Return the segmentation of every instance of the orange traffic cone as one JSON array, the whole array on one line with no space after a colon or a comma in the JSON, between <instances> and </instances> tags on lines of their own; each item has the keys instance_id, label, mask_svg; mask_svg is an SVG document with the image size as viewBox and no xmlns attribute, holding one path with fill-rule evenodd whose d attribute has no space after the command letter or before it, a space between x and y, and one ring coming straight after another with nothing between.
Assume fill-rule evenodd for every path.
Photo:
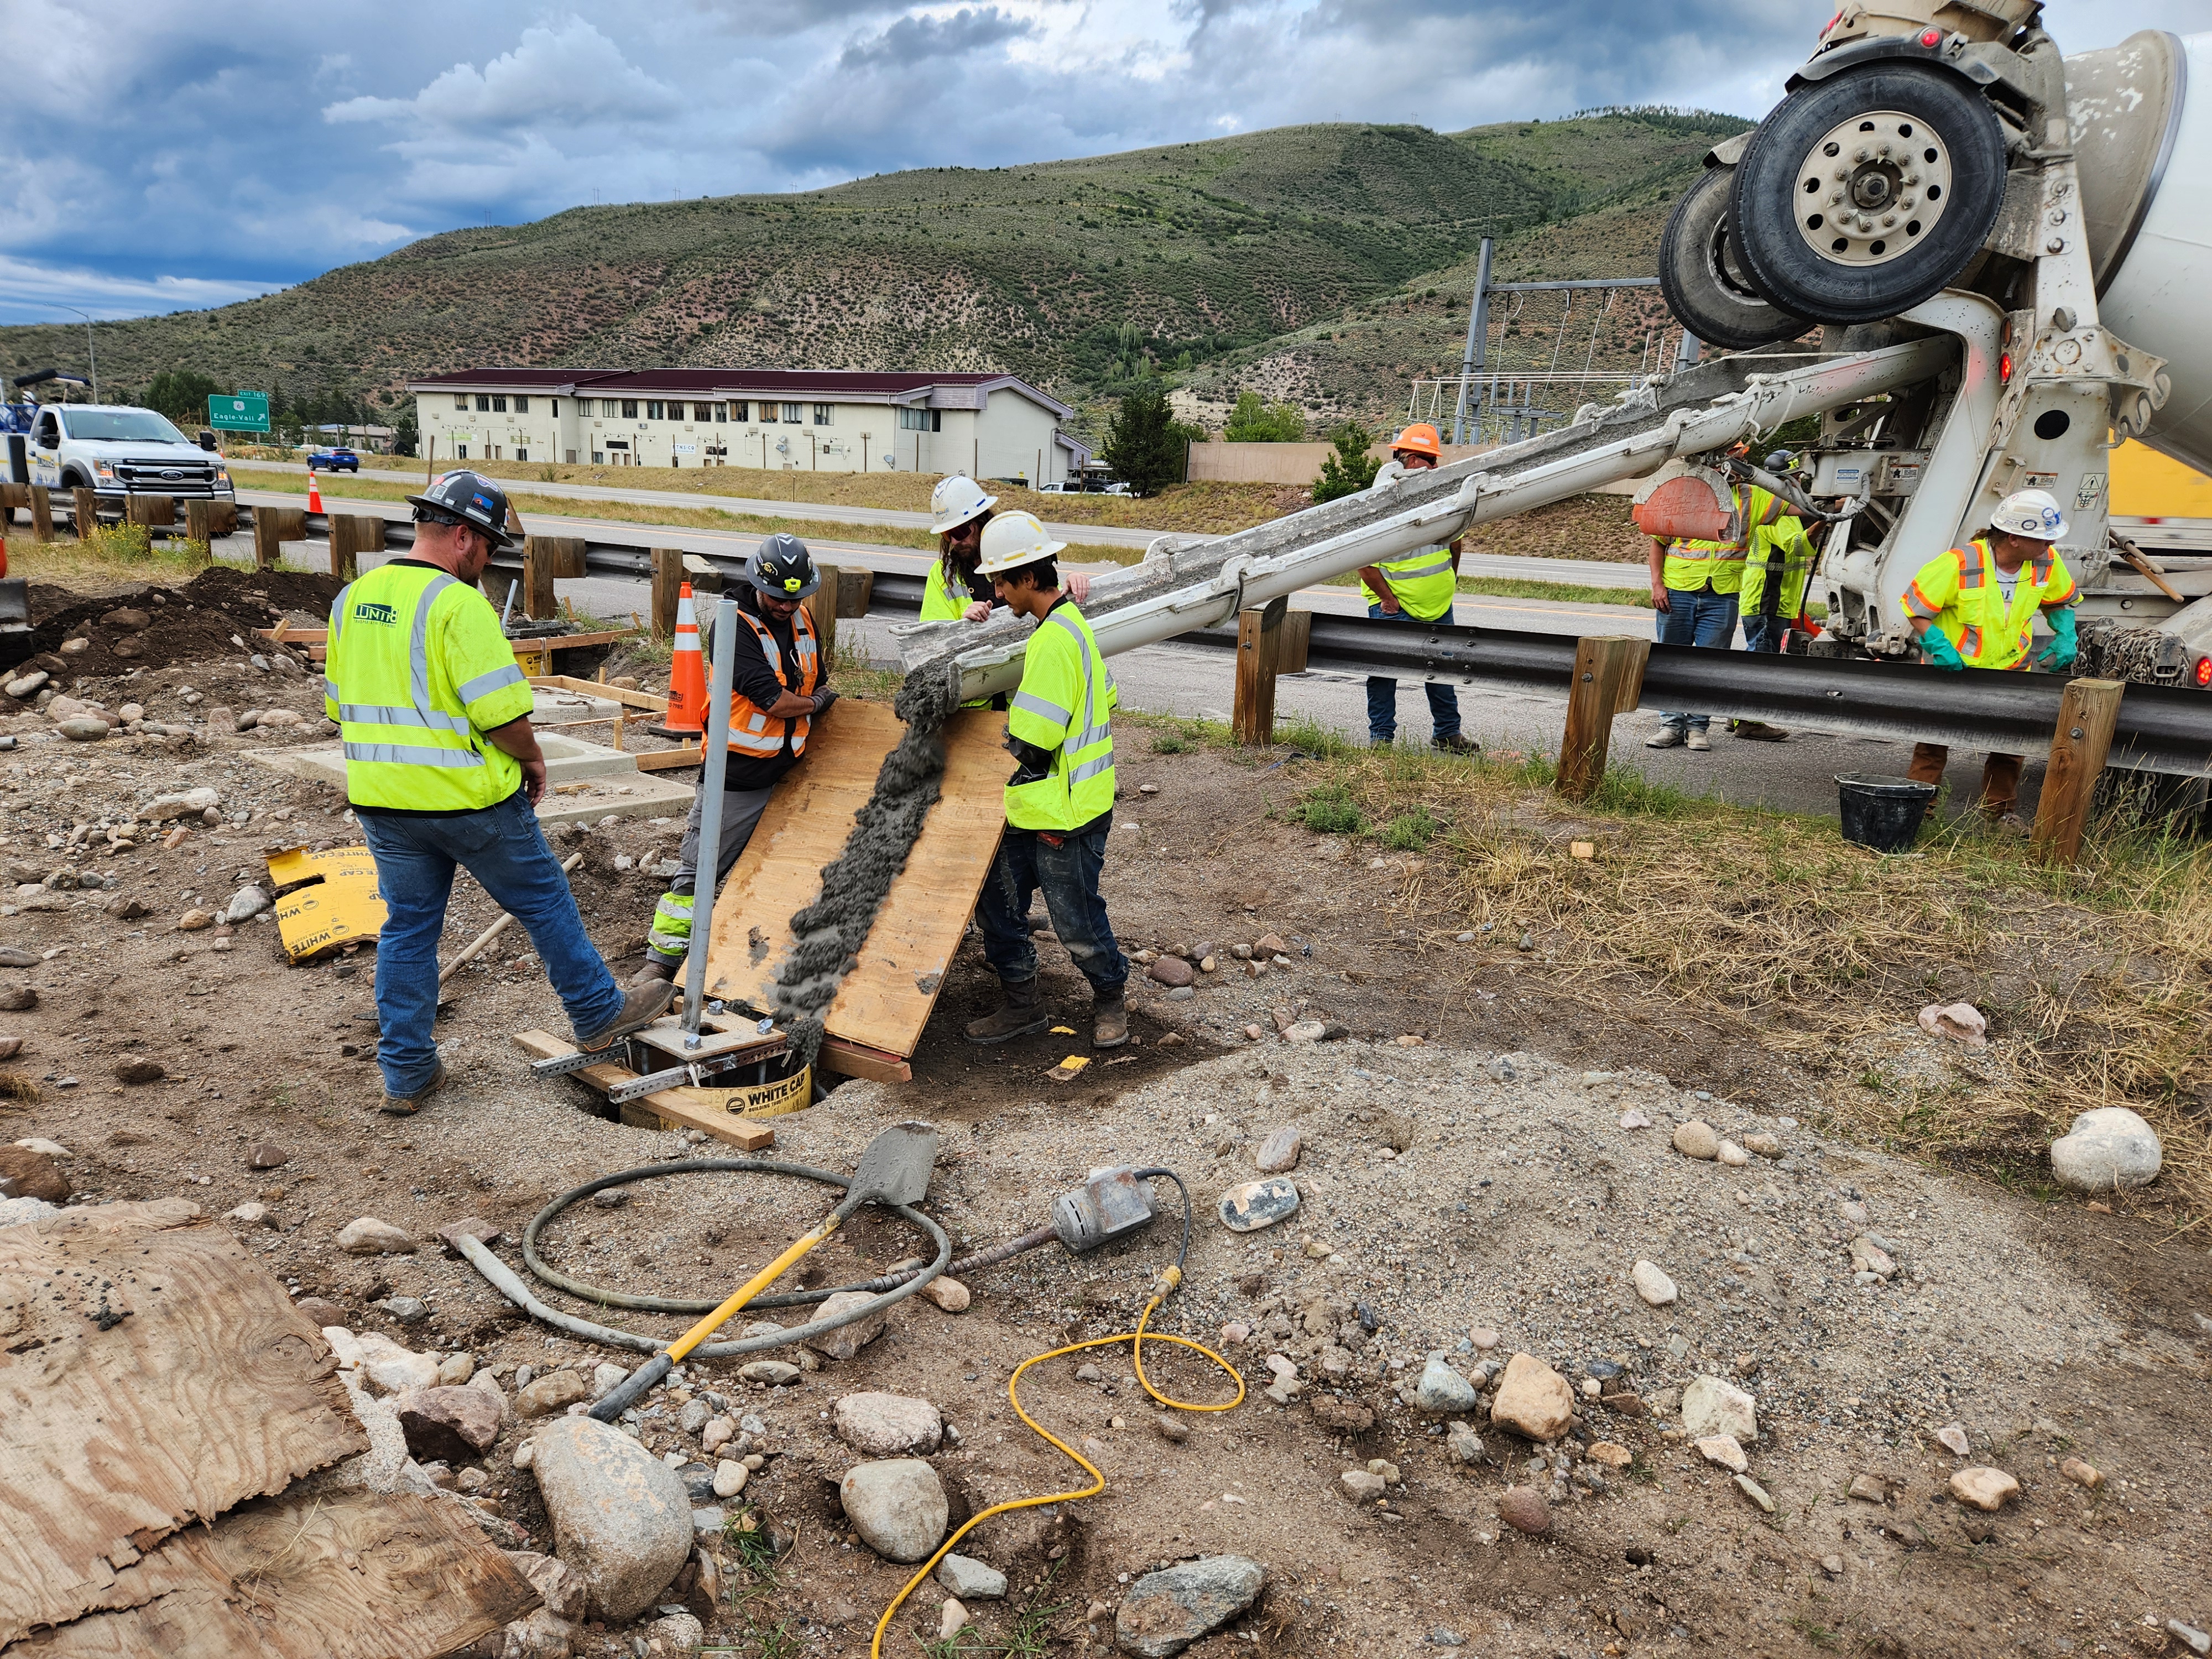
<instances>
[{"instance_id":1,"label":"orange traffic cone","mask_svg":"<svg viewBox=\"0 0 2212 1659\"><path fill-rule=\"evenodd\" d=\"M313 514L323 514L325 510L319 494L319 474L310 468L307 511Z\"/></svg>"},{"instance_id":2,"label":"orange traffic cone","mask_svg":"<svg viewBox=\"0 0 2212 1659\"><path fill-rule=\"evenodd\" d=\"M703 656L700 646L691 586L687 582L680 586L676 624L669 702L664 721L648 729L655 735L671 738L702 738L708 693Z\"/></svg>"}]
</instances>

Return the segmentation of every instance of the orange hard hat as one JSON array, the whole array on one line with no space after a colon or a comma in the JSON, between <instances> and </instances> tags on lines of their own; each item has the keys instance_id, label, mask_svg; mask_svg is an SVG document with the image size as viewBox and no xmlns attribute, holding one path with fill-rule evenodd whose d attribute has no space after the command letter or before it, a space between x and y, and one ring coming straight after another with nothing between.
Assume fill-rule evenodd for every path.
<instances>
[{"instance_id":1,"label":"orange hard hat","mask_svg":"<svg viewBox=\"0 0 2212 1659\"><path fill-rule=\"evenodd\" d=\"M1434 425L1425 422L1417 422L1407 427L1401 432L1392 444L1392 454L1411 452L1425 455L1440 461L1442 447L1438 432Z\"/></svg>"}]
</instances>

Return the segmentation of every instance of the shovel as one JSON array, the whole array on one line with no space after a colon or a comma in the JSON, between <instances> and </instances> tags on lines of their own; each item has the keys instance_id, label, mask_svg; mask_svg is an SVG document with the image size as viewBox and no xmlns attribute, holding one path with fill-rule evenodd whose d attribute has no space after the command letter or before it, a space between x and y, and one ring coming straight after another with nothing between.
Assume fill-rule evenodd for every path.
<instances>
[{"instance_id":1,"label":"shovel","mask_svg":"<svg viewBox=\"0 0 2212 1659\"><path fill-rule=\"evenodd\" d=\"M684 1334L651 1358L590 1408L589 1416L610 1424L666 1376L674 1366L811 1250L829 1237L846 1218L865 1204L912 1205L926 1196L938 1143L937 1131L928 1123L911 1121L893 1126L879 1133L866 1149L842 1201L830 1213Z\"/></svg>"}]
</instances>

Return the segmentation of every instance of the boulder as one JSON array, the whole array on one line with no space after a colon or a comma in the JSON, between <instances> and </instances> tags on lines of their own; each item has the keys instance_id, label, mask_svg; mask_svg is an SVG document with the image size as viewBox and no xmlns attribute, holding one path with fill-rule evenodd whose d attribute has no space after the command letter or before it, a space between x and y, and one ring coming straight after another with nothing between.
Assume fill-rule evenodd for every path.
<instances>
[{"instance_id":1,"label":"boulder","mask_svg":"<svg viewBox=\"0 0 2212 1659\"><path fill-rule=\"evenodd\" d=\"M841 1440L865 1456L880 1458L931 1454L938 1450L943 1438L943 1422L938 1408L929 1401L884 1392L865 1392L844 1395L835 1403L832 1425Z\"/></svg>"},{"instance_id":2,"label":"boulder","mask_svg":"<svg viewBox=\"0 0 2212 1659\"><path fill-rule=\"evenodd\" d=\"M1551 1441L1565 1432L1571 1421L1573 1392L1566 1379L1535 1357L1522 1352L1512 1356L1499 1382L1492 1406L1492 1421L1534 1440Z\"/></svg>"},{"instance_id":3,"label":"boulder","mask_svg":"<svg viewBox=\"0 0 2212 1659\"><path fill-rule=\"evenodd\" d=\"M167 1075L165 1068L160 1061L147 1057L131 1057L117 1062L111 1070L118 1080L128 1085L143 1085L160 1081Z\"/></svg>"},{"instance_id":4,"label":"boulder","mask_svg":"<svg viewBox=\"0 0 2212 1659\"><path fill-rule=\"evenodd\" d=\"M65 1203L74 1192L71 1184L50 1156L16 1146L0 1146L0 1199L30 1198L58 1205Z\"/></svg>"},{"instance_id":5,"label":"boulder","mask_svg":"<svg viewBox=\"0 0 2212 1659\"><path fill-rule=\"evenodd\" d=\"M78 715L58 721L57 729L63 737L74 742L93 742L103 740L112 729L106 721L94 715Z\"/></svg>"},{"instance_id":6,"label":"boulder","mask_svg":"<svg viewBox=\"0 0 2212 1659\"><path fill-rule=\"evenodd\" d=\"M842 1361L854 1358L861 1348L882 1334L887 1325L887 1312L880 1311L805 1341L805 1346L829 1358ZM848 1291L826 1297L813 1316L816 1320L838 1317L877 1299L870 1292Z\"/></svg>"},{"instance_id":7,"label":"boulder","mask_svg":"<svg viewBox=\"0 0 2212 1659\"><path fill-rule=\"evenodd\" d=\"M1694 1379L1683 1391L1680 1411L1682 1428L1692 1440L1726 1435L1744 1444L1756 1441L1758 1436L1755 1397L1717 1377L1702 1376Z\"/></svg>"},{"instance_id":8,"label":"boulder","mask_svg":"<svg viewBox=\"0 0 2212 1659\"><path fill-rule=\"evenodd\" d=\"M654 1604L691 1554L692 1504L673 1471L621 1431L580 1415L557 1418L540 1426L532 1437L532 1469L554 1532L556 1554L582 1583L589 1608L609 1623L628 1620Z\"/></svg>"},{"instance_id":9,"label":"boulder","mask_svg":"<svg viewBox=\"0 0 2212 1659\"><path fill-rule=\"evenodd\" d=\"M1200 1559L1145 1575L1127 1589L1115 1615L1115 1642L1122 1652L1144 1659L1170 1659L1247 1610L1258 1596L1265 1583L1266 1570L1260 1563L1241 1556L1224 1555Z\"/></svg>"},{"instance_id":10,"label":"boulder","mask_svg":"<svg viewBox=\"0 0 2212 1659\"><path fill-rule=\"evenodd\" d=\"M350 1334L341 1328L324 1330L342 1364L356 1366L368 1383L384 1393L395 1395L437 1386L437 1361L429 1355L415 1352L379 1333Z\"/></svg>"},{"instance_id":11,"label":"boulder","mask_svg":"<svg viewBox=\"0 0 2212 1659\"><path fill-rule=\"evenodd\" d=\"M392 1402L411 1453L420 1462L440 1461L453 1464L473 1462L491 1446L497 1436L501 1418L500 1402L484 1391L459 1385L440 1385L404 1392Z\"/></svg>"},{"instance_id":12,"label":"boulder","mask_svg":"<svg viewBox=\"0 0 2212 1659\"><path fill-rule=\"evenodd\" d=\"M1343 1490L1356 1504L1372 1503L1383 1497L1388 1485L1381 1476L1362 1468L1344 1471L1339 1477Z\"/></svg>"},{"instance_id":13,"label":"boulder","mask_svg":"<svg viewBox=\"0 0 2212 1659\"><path fill-rule=\"evenodd\" d=\"M848 1470L840 1482L839 1495L846 1516L864 1543L884 1559L908 1564L927 1559L943 1539L949 1521L949 1502L935 1468L920 1459L902 1458L865 1462Z\"/></svg>"},{"instance_id":14,"label":"boulder","mask_svg":"<svg viewBox=\"0 0 2212 1659\"><path fill-rule=\"evenodd\" d=\"M2049 1153L2054 1177L2065 1188L2094 1194L2147 1185L2156 1178L2162 1165L2162 1148L2156 1134L2139 1115L2124 1107L2109 1107L2077 1115L2069 1134L2052 1142Z\"/></svg>"}]
</instances>

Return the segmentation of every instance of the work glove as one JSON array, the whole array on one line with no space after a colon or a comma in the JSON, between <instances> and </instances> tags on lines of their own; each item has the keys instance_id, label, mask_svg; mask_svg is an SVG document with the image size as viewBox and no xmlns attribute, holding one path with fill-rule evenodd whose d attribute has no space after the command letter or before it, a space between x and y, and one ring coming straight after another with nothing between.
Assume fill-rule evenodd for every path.
<instances>
[{"instance_id":1,"label":"work glove","mask_svg":"<svg viewBox=\"0 0 2212 1659\"><path fill-rule=\"evenodd\" d=\"M1930 626L1921 637L1919 643L1930 665L1950 671L1963 671L1966 665L1953 641L1938 628Z\"/></svg>"},{"instance_id":2,"label":"work glove","mask_svg":"<svg viewBox=\"0 0 2212 1659\"><path fill-rule=\"evenodd\" d=\"M814 714L817 717L825 713L839 697L840 694L835 688L823 687L814 695Z\"/></svg>"},{"instance_id":3,"label":"work glove","mask_svg":"<svg viewBox=\"0 0 2212 1659\"><path fill-rule=\"evenodd\" d=\"M2045 611L2045 618L2055 637L2035 658L2037 663L2053 672L2062 672L2074 666L2079 653L2075 613L2071 607Z\"/></svg>"},{"instance_id":4,"label":"work glove","mask_svg":"<svg viewBox=\"0 0 2212 1659\"><path fill-rule=\"evenodd\" d=\"M1005 746L1018 760L1018 769L1008 781L1010 787L1018 787L1041 781L1049 774L1054 751L1025 741L1008 733Z\"/></svg>"}]
</instances>

